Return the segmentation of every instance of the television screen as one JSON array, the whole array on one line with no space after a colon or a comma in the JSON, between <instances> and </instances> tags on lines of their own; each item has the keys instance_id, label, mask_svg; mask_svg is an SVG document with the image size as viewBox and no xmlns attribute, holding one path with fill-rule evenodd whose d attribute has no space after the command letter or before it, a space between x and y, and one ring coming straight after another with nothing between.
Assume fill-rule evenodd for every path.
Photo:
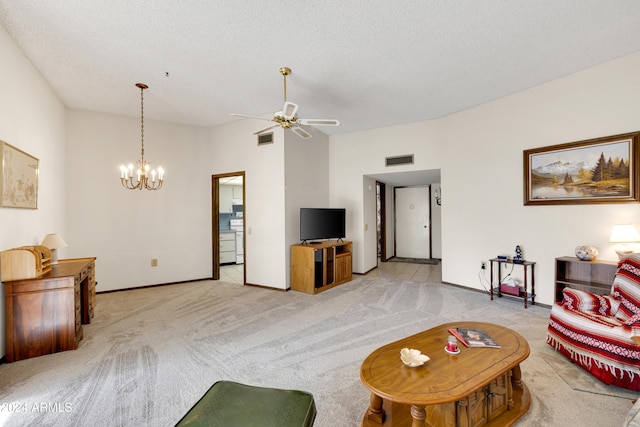
<instances>
[{"instance_id":1,"label":"television screen","mask_svg":"<svg viewBox=\"0 0 640 427\"><path fill-rule=\"evenodd\" d=\"M342 208L300 208L300 240L303 241L318 239L329 239L334 238L339 239L345 237L345 224L346 210Z\"/></svg>"}]
</instances>

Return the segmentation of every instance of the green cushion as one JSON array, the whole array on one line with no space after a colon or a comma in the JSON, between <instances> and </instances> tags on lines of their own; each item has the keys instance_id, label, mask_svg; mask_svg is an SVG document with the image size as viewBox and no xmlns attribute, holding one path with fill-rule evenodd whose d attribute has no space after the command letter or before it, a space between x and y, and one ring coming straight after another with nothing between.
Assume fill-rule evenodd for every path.
<instances>
[{"instance_id":1,"label":"green cushion","mask_svg":"<svg viewBox=\"0 0 640 427\"><path fill-rule=\"evenodd\" d=\"M309 427L313 425L316 414L316 410L313 397L310 393L294 390L285 390L252 386L226 381L220 381L215 383L175 426L202 426L249 427L253 426L266 427Z\"/></svg>"}]
</instances>

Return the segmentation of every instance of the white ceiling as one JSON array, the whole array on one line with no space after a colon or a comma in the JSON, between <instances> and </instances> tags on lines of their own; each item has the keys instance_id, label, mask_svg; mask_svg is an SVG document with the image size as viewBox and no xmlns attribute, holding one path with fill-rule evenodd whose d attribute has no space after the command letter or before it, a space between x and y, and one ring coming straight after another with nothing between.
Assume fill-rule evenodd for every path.
<instances>
[{"instance_id":1,"label":"white ceiling","mask_svg":"<svg viewBox=\"0 0 640 427\"><path fill-rule=\"evenodd\" d=\"M640 50L640 2L633 0L437 0L390 1L386 0L182 0L57 0L0 0L0 24L7 30L68 107L139 117L139 92L134 83L143 82L151 87L145 94L145 118L211 127L237 119L228 113L269 116L281 108L283 100L281 65L293 70L287 81L287 100L300 104L299 117L340 119L341 126L320 129L329 135L442 117ZM265 125L256 121L256 131Z\"/></svg>"}]
</instances>

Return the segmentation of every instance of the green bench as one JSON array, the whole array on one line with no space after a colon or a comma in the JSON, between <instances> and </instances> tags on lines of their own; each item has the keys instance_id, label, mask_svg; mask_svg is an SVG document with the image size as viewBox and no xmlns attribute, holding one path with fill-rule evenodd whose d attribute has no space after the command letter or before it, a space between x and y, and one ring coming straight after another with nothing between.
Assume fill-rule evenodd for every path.
<instances>
[{"instance_id":1,"label":"green bench","mask_svg":"<svg viewBox=\"0 0 640 427\"><path fill-rule=\"evenodd\" d=\"M310 393L294 390L286 390L251 386L228 381L219 381L212 385L204 395L175 426L242 427L312 427L316 416L316 409L313 397Z\"/></svg>"}]
</instances>

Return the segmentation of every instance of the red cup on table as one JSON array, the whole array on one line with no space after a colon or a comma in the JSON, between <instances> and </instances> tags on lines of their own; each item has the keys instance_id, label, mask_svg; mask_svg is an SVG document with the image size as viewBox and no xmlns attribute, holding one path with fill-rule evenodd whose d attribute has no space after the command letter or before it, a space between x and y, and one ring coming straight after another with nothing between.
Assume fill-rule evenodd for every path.
<instances>
[{"instance_id":1,"label":"red cup on table","mask_svg":"<svg viewBox=\"0 0 640 427\"><path fill-rule=\"evenodd\" d=\"M455 336L451 335L448 337L447 344L447 350L451 352L457 352L458 350L457 344L457 340Z\"/></svg>"}]
</instances>

